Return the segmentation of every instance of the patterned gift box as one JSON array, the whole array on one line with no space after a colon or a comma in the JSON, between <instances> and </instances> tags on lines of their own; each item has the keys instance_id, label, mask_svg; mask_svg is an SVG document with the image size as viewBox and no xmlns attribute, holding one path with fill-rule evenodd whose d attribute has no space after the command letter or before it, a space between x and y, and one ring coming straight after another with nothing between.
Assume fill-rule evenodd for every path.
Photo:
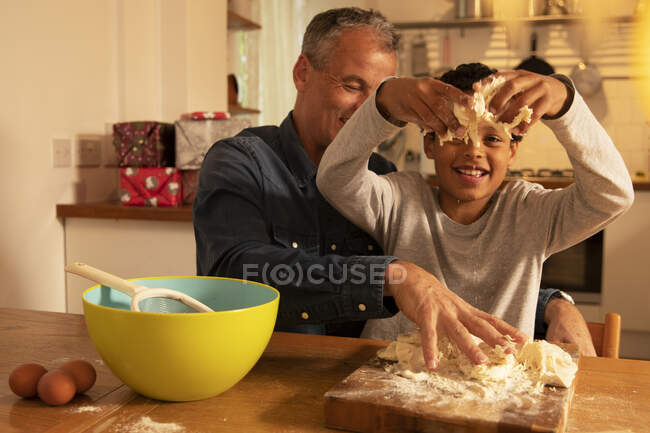
<instances>
[{"instance_id":1,"label":"patterned gift box","mask_svg":"<svg viewBox=\"0 0 650 433\"><path fill-rule=\"evenodd\" d=\"M215 142L221 139L231 137L236 135L242 130L251 126L251 121L243 118L229 119L215 120L211 119L201 120L196 120L182 119L175 122L176 136L176 167L183 170L188 170L199 169L206 153Z\"/></svg>"},{"instance_id":2,"label":"patterned gift box","mask_svg":"<svg viewBox=\"0 0 650 433\"><path fill-rule=\"evenodd\" d=\"M182 177L183 205L191 205L193 202L196 195L198 184L199 174L200 170L182 170L181 173Z\"/></svg>"},{"instance_id":3,"label":"patterned gift box","mask_svg":"<svg viewBox=\"0 0 650 433\"><path fill-rule=\"evenodd\" d=\"M152 121L144 121L140 122L129 122L117 123L113 125L113 142L120 167L165 167L174 166L175 162L175 130L174 125Z\"/></svg>"},{"instance_id":4,"label":"patterned gift box","mask_svg":"<svg viewBox=\"0 0 650 433\"><path fill-rule=\"evenodd\" d=\"M192 112L190 113L185 113L180 116L180 118L185 120L189 119L194 120L221 119L230 119L231 117L229 112Z\"/></svg>"},{"instance_id":5,"label":"patterned gift box","mask_svg":"<svg viewBox=\"0 0 650 433\"><path fill-rule=\"evenodd\" d=\"M181 173L175 167L158 168L132 167L120 168L120 200L123 205L133 206L170 207L176 207L182 205L182 184Z\"/></svg>"}]
</instances>

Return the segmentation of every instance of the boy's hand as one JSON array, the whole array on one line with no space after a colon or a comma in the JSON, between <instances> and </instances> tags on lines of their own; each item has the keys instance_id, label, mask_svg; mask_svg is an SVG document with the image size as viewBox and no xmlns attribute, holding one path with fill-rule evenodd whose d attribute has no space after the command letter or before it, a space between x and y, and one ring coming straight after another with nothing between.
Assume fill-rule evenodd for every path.
<instances>
[{"instance_id":1,"label":"boy's hand","mask_svg":"<svg viewBox=\"0 0 650 433\"><path fill-rule=\"evenodd\" d=\"M438 279L415 264L403 261L396 261L389 264L386 269L385 286L395 299L397 305L402 312L419 326L421 334L423 354L427 367L433 371L438 365L438 332L444 333L476 364L487 363L487 357L474 342L470 334L476 335L491 346L500 345L507 346L508 342L504 335L510 335L516 342L523 342L528 339L524 334L502 320L471 306L443 285Z\"/></svg>"},{"instance_id":2,"label":"boy's hand","mask_svg":"<svg viewBox=\"0 0 650 433\"><path fill-rule=\"evenodd\" d=\"M383 83L376 97L376 104L393 117L399 120L414 123L426 130L434 130L436 134L445 135L448 129L458 136L463 136L465 128L461 126L453 113L453 102L467 107L471 106L472 98L455 87L434 79L428 78L396 78Z\"/></svg>"},{"instance_id":3,"label":"boy's hand","mask_svg":"<svg viewBox=\"0 0 650 433\"><path fill-rule=\"evenodd\" d=\"M492 100L489 108L491 112L498 115L498 120L508 122L512 121L522 106L528 106L534 110L530 124L524 122L512 129L514 134L522 135L537 121L545 114L552 117L560 112L568 97L568 92L565 84L555 78L523 70L497 72L494 77L504 76L507 80L497 93Z\"/></svg>"}]
</instances>

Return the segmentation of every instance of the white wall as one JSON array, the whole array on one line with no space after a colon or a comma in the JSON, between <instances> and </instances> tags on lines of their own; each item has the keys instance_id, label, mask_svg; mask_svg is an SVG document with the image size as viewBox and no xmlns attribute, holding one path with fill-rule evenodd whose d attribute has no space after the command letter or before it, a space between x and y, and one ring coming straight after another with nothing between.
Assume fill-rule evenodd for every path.
<instances>
[{"instance_id":1,"label":"white wall","mask_svg":"<svg viewBox=\"0 0 650 433\"><path fill-rule=\"evenodd\" d=\"M4 278L0 290L0 305L64 311L63 244L63 227L55 216L55 204L75 200L75 182L85 182L85 198L96 199L110 194L116 184L114 170L100 169L52 168L51 141L53 137L73 137L78 133L103 133L105 119L111 119L114 112L113 83L114 62L110 55L115 33L110 25L111 9L108 2L67 1L56 2L36 1L3 2L0 17L0 49L3 65L0 71L0 150L0 183L6 186L1 209L0 241L0 272Z\"/></svg>"},{"instance_id":2,"label":"white wall","mask_svg":"<svg viewBox=\"0 0 650 433\"><path fill-rule=\"evenodd\" d=\"M111 196L117 185L116 168L52 168L52 138L75 138L78 133L104 134L108 123L129 120L174 120L181 112L203 109L226 109L225 51L226 39L226 0L60 0L2 1L0 16L0 52L3 58L0 73L0 183L6 186L0 213L0 272L4 278L0 290L0 306L65 311L64 256L64 231L62 222L55 217L55 204L104 200Z\"/></svg>"}]
</instances>

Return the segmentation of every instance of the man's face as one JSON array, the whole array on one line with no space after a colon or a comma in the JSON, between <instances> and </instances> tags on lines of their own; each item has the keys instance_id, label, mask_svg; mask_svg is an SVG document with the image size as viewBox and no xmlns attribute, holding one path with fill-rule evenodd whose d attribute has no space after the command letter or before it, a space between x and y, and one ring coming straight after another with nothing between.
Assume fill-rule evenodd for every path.
<instances>
[{"instance_id":1,"label":"man's face","mask_svg":"<svg viewBox=\"0 0 650 433\"><path fill-rule=\"evenodd\" d=\"M467 144L463 141L457 139L445 142L441 147L437 138L433 139L430 135L425 136L424 146L427 157L434 159L441 195L441 200L452 200L456 202L481 201L487 203L504 179L509 165L514 159L518 146L518 142L511 141L509 136L494 128L492 124L486 121L481 121L478 126L478 136L481 141L480 146L475 146L471 139Z\"/></svg>"},{"instance_id":2,"label":"man's face","mask_svg":"<svg viewBox=\"0 0 650 433\"><path fill-rule=\"evenodd\" d=\"M343 32L336 42L332 44L327 63L322 70L316 70L303 55L298 61L297 68L301 61L306 63L304 80L296 82L304 123L296 126L306 147L323 149L329 145L344 124L378 86L382 79L396 74L396 58L394 53L383 50L374 33L367 29L351 29Z\"/></svg>"}]
</instances>

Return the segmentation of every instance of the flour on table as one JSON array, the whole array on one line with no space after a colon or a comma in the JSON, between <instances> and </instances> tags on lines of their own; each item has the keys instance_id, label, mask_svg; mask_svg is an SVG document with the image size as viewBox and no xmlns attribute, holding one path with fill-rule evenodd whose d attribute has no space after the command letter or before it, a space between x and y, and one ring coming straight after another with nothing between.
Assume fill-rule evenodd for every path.
<instances>
[{"instance_id":1,"label":"flour on table","mask_svg":"<svg viewBox=\"0 0 650 433\"><path fill-rule=\"evenodd\" d=\"M153 421L149 416L141 416L137 422L128 424L127 426L121 425L117 427L122 431L129 433L180 433L185 431L185 428L181 425L174 423L161 423Z\"/></svg>"},{"instance_id":2,"label":"flour on table","mask_svg":"<svg viewBox=\"0 0 650 433\"><path fill-rule=\"evenodd\" d=\"M557 346L543 341L528 342L516 345L512 343L513 353L506 353L506 347L498 346L493 348L475 337L480 348L488 357L488 364L474 365L460 350L455 344L445 337L439 338L439 366L433 373L428 370L424 361L420 339L418 332L398 336L397 340L378 352L379 358L398 362L385 367L387 371L417 382L426 382L431 388L450 393L457 398L465 399L470 398L496 400L510 398L515 394L539 394L546 384L569 387L578 368L569 354Z\"/></svg>"},{"instance_id":3,"label":"flour on table","mask_svg":"<svg viewBox=\"0 0 650 433\"><path fill-rule=\"evenodd\" d=\"M72 409L72 412L76 413L91 412L99 412L102 410L101 407L96 406L84 405L85 406L80 406Z\"/></svg>"}]
</instances>

